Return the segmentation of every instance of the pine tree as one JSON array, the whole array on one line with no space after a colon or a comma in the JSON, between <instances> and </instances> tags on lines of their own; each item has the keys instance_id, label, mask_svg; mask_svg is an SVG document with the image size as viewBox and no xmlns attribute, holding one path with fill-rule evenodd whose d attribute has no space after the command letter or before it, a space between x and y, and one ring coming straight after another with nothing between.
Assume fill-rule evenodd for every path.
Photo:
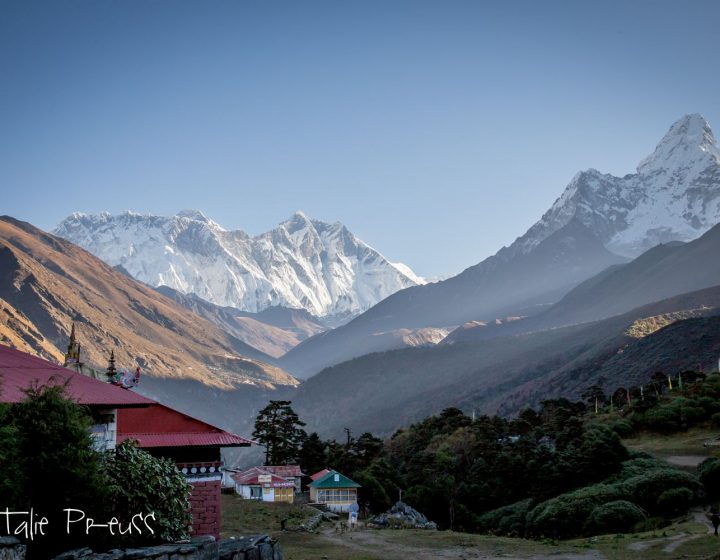
<instances>
[{"instance_id":1,"label":"pine tree","mask_svg":"<svg viewBox=\"0 0 720 560\"><path fill-rule=\"evenodd\" d=\"M301 446L307 435L301 427L305 425L291 407L291 401L272 401L258 413L255 424L255 429L252 435L259 443L265 447L265 465L285 465L297 462Z\"/></svg>"},{"instance_id":2,"label":"pine tree","mask_svg":"<svg viewBox=\"0 0 720 560\"><path fill-rule=\"evenodd\" d=\"M302 471L309 475L311 475L327 467L327 462L326 453L327 443L322 441L316 432L313 432L304 440L299 455L299 463Z\"/></svg>"}]
</instances>

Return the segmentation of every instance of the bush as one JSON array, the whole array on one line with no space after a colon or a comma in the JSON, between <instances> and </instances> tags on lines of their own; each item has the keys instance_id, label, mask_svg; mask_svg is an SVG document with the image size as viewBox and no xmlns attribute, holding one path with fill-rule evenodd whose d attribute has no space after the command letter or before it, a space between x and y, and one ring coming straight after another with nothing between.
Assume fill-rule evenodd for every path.
<instances>
[{"instance_id":1,"label":"bush","mask_svg":"<svg viewBox=\"0 0 720 560\"><path fill-rule=\"evenodd\" d=\"M621 490L626 497L652 513L663 513L660 509L658 502L660 495L669 490L684 488L688 489L692 494L694 499L700 489L700 485L696 477L689 473L672 468L657 468L644 474L630 478L621 483Z\"/></svg>"},{"instance_id":2,"label":"bush","mask_svg":"<svg viewBox=\"0 0 720 560\"><path fill-rule=\"evenodd\" d=\"M618 486L606 484L597 484L564 494L543 502L530 511L527 517L526 525L528 534L537 537L541 536L559 538L566 538L581 535L586 522L590 515L597 506L622 499L622 492Z\"/></svg>"},{"instance_id":3,"label":"bush","mask_svg":"<svg viewBox=\"0 0 720 560\"><path fill-rule=\"evenodd\" d=\"M657 460L649 456L646 457L634 458L624 462L620 472L617 476L613 477L613 481L624 481L631 478L645 474L650 471L661 467Z\"/></svg>"},{"instance_id":4,"label":"bush","mask_svg":"<svg viewBox=\"0 0 720 560\"><path fill-rule=\"evenodd\" d=\"M701 396L695 400L696 405L702 407L707 415L713 415L720 412L720 403L717 399L707 396Z\"/></svg>"},{"instance_id":5,"label":"bush","mask_svg":"<svg viewBox=\"0 0 720 560\"><path fill-rule=\"evenodd\" d=\"M711 421L714 427L720 427L720 412L716 413L713 413L711 417Z\"/></svg>"},{"instance_id":6,"label":"bush","mask_svg":"<svg viewBox=\"0 0 720 560\"><path fill-rule=\"evenodd\" d=\"M191 521L189 497L191 489L184 476L169 459L155 457L140 449L132 441L125 441L113 451L107 452L105 459L105 471L109 481L110 505L113 515L126 524L134 514L155 512L155 519L150 523L155 532L154 539L159 542L170 542L188 538L188 529ZM135 544L147 542L148 536L144 535L142 540Z\"/></svg>"},{"instance_id":7,"label":"bush","mask_svg":"<svg viewBox=\"0 0 720 560\"><path fill-rule=\"evenodd\" d=\"M23 401L12 405L9 412L2 420L5 429L13 429L17 439L16 462L21 474L18 480L16 505L24 510L32 507L37 514L47 517L49 521L43 538L28 541L28 558L49 558L65 550L91 544L94 535L87 536L80 532L66 534L63 507L83 510L88 517L101 518L106 500L106 486L101 464L102 456L94 448L90 430L91 420L86 409L78 405L67 396L64 386L36 386L29 388Z\"/></svg>"},{"instance_id":8,"label":"bush","mask_svg":"<svg viewBox=\"0 0 720 560\"><path fill-rule=\"evenodd\" d=\"M600 505L594 508L587 521L584 530L585 534L592 535L627 532L639 523L646 519L646 515L637 505L625 500L619 500Z\"/></svg>"},{"instance_id":9,"label":"bush","mask_svg":"<svg viewBox=\"0 0 720 560\"><path fill-rule=\"evenodd\" d=\"M530 498L522 501L496 509L486 513L479 518L478 530L495 534L499 534L511 536L523 536L525 532L525 522L528 511L532 501Z\"/></svg>"},{"instance_id":10,"label":"bush","mask_svg":"<svg viewBox=\"0 0 720 560\"><path fill-rule=\"evenodd\" d=\"M720 499L720 459L714 458L708 458L698 465L698 473L699 479L704 488L707 495L711 500L716 500Z\"/></svg>"},{"instance_id":11,"label":"bush","mask_svg":"<svg viewBox=\"0 0 720 560\"><path fill-rule=\"evenodd\" d=\"M634 432L633 424L629 421L624 419L618 419L608 424L608 427L616 433L619 437L624 438L630 437Z\"/></svg>"},{"instance_id":12,"label":"bush","mask_svg":"<svg viewBox=\"0 0 720 560\"><path fill-rule=\"evenodd\" d=\"M674 409L669 406L658 406L642 414L642 422L651 430L662 433L671 433L681 430L680 418Z\"/></svg>"},{"instance_id":13,"label":"bush","mask_svg":"<svg viewBox=\"0 0 720 560\"><path fill-rule=\"evenodd\" d=\"M657 499L657 506L658 512L668 517L670 517L685 513L695 500L696 493L685 487L681 488L675 488L667 490L661 493Z\"/></svg>"}]
</instances>

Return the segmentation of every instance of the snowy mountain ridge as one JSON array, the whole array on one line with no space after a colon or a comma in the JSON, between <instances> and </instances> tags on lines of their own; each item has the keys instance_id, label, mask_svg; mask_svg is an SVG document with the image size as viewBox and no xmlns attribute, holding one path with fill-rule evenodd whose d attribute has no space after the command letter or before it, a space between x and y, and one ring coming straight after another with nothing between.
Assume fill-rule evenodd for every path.
<instances>
[{"instance_id":1,"label":"snowy mountain ridge","mask_svg":"<svg viewBox=\"0 0 720 560\"><path fill-rule=\"evenodd\" d=\"M242 231L228 231L197 210L183 210L174 216L166 217L127 211L115 216L105 212L98 214L74 213L59 224L54 233L84 248L113 266L120 265L135 278L153 286L165 285L184 293L193 293L210 302L255 313L276 305L305 309L317 316L349 317L358 314L398 290L425 282L403 263L392 263L354 235L341 222L327 223L309 218L300 211L271 231L253 237Z\"/></svg>"},{"instance_id":2,"label":"snowy mountain ridge","mask_svg":"<svg viewBox=\"0 0 720 560\"><path fill-rule=\"evenodd\" d=\"M653 152L638 164L637 173L618 177L591 169L576 174L563 193L537 223L511 245L497 254L508 258L519 253L528 253L541 242L574 218L590 229L610 251L628 257L633 257L658 244L674 240L689 241L698 237L720 221L720 151L708 122L700 114L690 114L683 117L674 123Z\"/></svg>"}]
</instances>

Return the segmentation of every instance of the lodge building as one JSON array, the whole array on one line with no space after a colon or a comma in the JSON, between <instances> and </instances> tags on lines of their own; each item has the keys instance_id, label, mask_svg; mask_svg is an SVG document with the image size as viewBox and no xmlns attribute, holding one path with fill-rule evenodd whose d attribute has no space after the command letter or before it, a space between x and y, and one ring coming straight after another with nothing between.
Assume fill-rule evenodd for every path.
<instances>
[{"instance_id":1,"label":"lodge building","mask_svg":"<svg viewBox=\"0 0 720 560\"><path fill-rule=\"evenodd\" d=\"M98 449L108 450L128 439L136 440L139 447L158 457L167 457L174 461L192 488L190 497L192 520L192 532L193 536L210 535L219 538L221 520L220 495L222 474L220 449L224 447L244 447L252 445L253 441L231 433L199 420L131 391L98 379L97 372L89 376L79 360L79 345L73 351L74 335L68 353L75 353L70 364L76 371L0 344L0 402L17 403L25 398L25 390L32 386L65 385L68 396L79 404L88 407L92 418L91 433Z\"/></svg>"}]
</instances>

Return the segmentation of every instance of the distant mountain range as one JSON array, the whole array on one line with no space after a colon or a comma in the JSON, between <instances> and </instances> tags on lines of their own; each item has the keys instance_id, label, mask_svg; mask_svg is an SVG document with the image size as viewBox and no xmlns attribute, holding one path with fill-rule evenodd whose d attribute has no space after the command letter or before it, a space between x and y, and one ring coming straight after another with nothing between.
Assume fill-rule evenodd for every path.
<instances>
[{"instance_id":1,"label":"distant mountain range","mask_svg":"<svg viewBox=\"0 0 720 560\"><path fill-rule=\"evenodd\" d=\"M273 230L257 236L250 236L242 231L228 231L199 212L190 210L171 217L144 215L128 212L115 216L105 213L97 215L73 214L58 225L53 233L84 248L113 266L120 266L135 278L152 286L167 286L185 294L192 294L217 305L249 312L259 312L274 306L303 309L316 316L332 318L336 321L346 320L364 311L395 291L425 283L405 265L391 262L358 238L339 222L331 224L312 219L299 212Z\"/></svg>"},{"instance_id":2,"label":"distant mountain range","mask_svg":"<svg viewBox=\"0 0 720 560\"><path fill-rule=\"evenodd\" d=\"M133 214L72 215L56 231L101 255L114 269L78 246L11 218L0 218L0 342L60 360L71 321L78 323L88 363L103 366L108 348L115 348L119 364L140 364L152 375L142 390L216 423L229 418L241 429L251 426L254 413L270 398L290 398L309 427L335 437L345 428L384 434L449 406L508 415L550 396L578 396L588 384L599 383L607 389L640 382L655 371L716 366L720 346L720 258L720 152L708 124L698 115L687 115L673 125L652 154L638 165L637 173L618 178L591 170L577 174L549 211L510 246L452 278L427 285L402 265L392 264L338 224L326 224L298 214L272 231L257 237L225 230L198 212L184 212L170 218ZM301 384L286 371L307 380Z\"/></svg>"},{"instance_id":3,"label":"distant mountain range","mask_svg":"<svg viewBox=\"0 0 720 560\"><path fill-rule=\"evenodd\" d=\"M112 268L89 253L67 241L46 233L24 222L3 215L0 223L0 342L60 361L66 348L72 323L76 324L82 359L89 365L102 369L106 366L110 350L114 350L118 367L134 368L140 366L150 376L196 380L208 386L225 389L252 386L270 388L297 385L297 380L271 363L273 359L145 285Z\"/></svg>"},{"instance_id":4,"label":"distant mountain range","mask_svg":"<svg viewBox=\"0 0 720 560\"><path fill-rule=\"evenodd\" d=\"M593 170L578 173L548 212L509 247L503 248L495 255L447 280L406 289L393 294L344 326L309 339L282 357L281 365L299 377L305 378L329 366L381 348L372 344L376 333L411 328L460 326L470 321L487 322L497 318L534 315L559 299L580 283L610 266L622 263L659 243L691 240L703 234L720 221L720 151L708 123L699 115L686 115L674 124L652 154L639 163L636 174L616 177ZM585 320L596 318L590 313Z\"/></svg>"}]
</instances>

